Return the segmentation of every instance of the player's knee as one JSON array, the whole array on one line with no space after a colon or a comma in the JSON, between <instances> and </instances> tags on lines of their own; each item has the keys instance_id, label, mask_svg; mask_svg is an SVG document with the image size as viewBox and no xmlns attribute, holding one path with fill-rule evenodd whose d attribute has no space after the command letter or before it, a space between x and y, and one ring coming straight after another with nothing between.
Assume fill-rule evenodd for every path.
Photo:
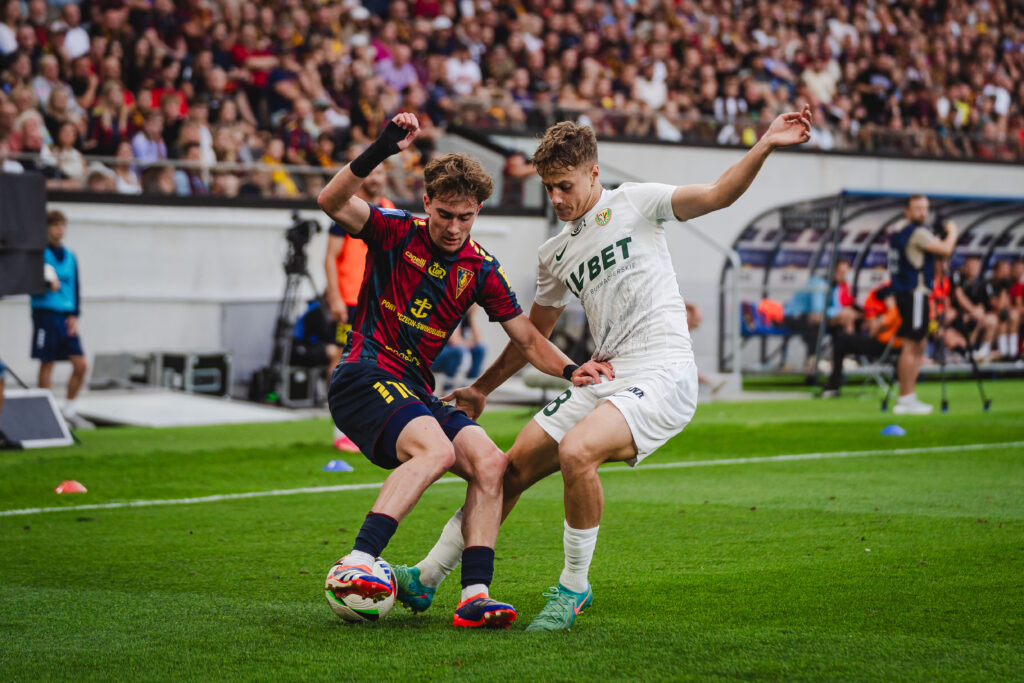
<instances>
[{"instance_id":1,"label":"player's knee","mask_svg":"<svg viewBox=\"0 0 1024 683\"><path fill-rule=\"evenodd\" d=\"M503 480L508 464L508 459L505 453L495 446L494 448L478 458L474 466L475 476L479 484L493 489L496 493L502 485Z\"/></svg>"},{"instance_id":2,"label":"player's knee","mask_svg":"<svg viewBox=\"0 0 1024 683\"><path fill-rule=\"evenodd\" d=\"M593 460L590 455L582 440L583 439L573 438L572 435L567 435L560 444L558 449L559 463L563 474L571 475L589 469L593 467Z\"/></svg>"},{"instance_id":3,"label":"player's knee","mask_svg":"<svg viewBox=\"0 0 1024 683\"><path fill-rule=\"evenodd\" d=\"M449 470L455 464L456 458L454 449L451 443L447 441L438 441L437 443L425 444L413 450L410 454L413 457L425 462L431 463L433 472L438 476Z\"/></svg>"}]
</instances>

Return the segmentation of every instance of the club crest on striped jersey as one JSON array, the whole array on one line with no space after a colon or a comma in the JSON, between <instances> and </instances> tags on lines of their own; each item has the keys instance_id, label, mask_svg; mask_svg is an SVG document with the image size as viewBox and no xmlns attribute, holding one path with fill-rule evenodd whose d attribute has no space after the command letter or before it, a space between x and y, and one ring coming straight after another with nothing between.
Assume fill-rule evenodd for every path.
<instances>
[{"instance_id":1,"label":"club crest on striped jersey","mask_svg":"<svg viewBox=\"0 0 1024 683\"><path fill-rule=\"evenodd\" d=\"M457 286L456 297L460 297L469 284L473 276L473 272L467 268L459 267L457 270Z\"/></svg>"},{"instance_id":2,"label":"club crest on striped jersey","mask_svg":"<svg viewBox=\"0 0 1024 683\"><path fill-rule=\"evenodd\" d=\"M612 212L610 208L606 208L599 212L596 216L596 221L599 226L603 226L607 225L611 218Z\"/></svg>"}]
</instances>

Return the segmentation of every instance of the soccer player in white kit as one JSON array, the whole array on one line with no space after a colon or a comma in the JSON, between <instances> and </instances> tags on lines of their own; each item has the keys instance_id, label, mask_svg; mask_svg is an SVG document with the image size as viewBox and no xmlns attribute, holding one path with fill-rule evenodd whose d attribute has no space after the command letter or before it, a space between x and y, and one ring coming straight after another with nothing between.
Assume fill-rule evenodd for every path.
<instances>
[{"instance_id":1,"label":"soccer player in white kit","mask_svg":"<svg viewBox=\"0 0 1024 683\"><path fill-rule=\"evenodd\" d=\"M571 296L581 299L596 346L593 359L612 363L614 379L587 387L570 387L538 412L522 430L508 454L509 466L504 479L503 520L522 492L541 479L561 469L564 482L564 567L557 585L544 595L549 601L526 630L565 630L594 599L588 576L603 509L603 492L597 468L605 462L624 461L634 466L687 426L696 409L698 381L684 307L667 247L663 223L688 220L732 204L746 190L773 149L805 142L810 136L810 108L779 115L756 145L713 184L677 186L654 183L627 183L608 191L600 186L596 138L591 128L564 121L548 129L533 159L558 218L566 222L562 231L540 247L537 292L529 317L542 333L549 336ZM416 612L427 608L439 583L458 563L463 547L460 510L450 519L430 554L414 567L395 566L399 600ZM473 419L483 410L487 395L525 365L527 359L511 344L473 384L448 396Z\"/></svg>"}]
</instances>

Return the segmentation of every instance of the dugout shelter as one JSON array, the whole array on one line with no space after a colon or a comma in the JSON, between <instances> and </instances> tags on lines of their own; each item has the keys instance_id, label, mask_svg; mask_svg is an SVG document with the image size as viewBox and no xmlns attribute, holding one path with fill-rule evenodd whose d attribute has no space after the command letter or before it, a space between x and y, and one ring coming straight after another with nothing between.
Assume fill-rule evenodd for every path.
<instances>
[{"instance_id":1,"label":"dugout shelter","mask_svg":"<svg viewBox=\"0 0 1024 683\"><path fill-rule=\"evenodd\" d=\"M731 372L737 360L730 339L739 325L742 340L738 362L744 374L808 374L812 376L827 340L823 320L816 345L793 343L796 333L782 322L779 310L803 295L819 305L826 300L838 257L843 257L852 264L848 280L852 294L861 302L869 291L888 280L888 238L894 227L902 221L906 193L846 190L838 194L777 206L758 215L744 228L732 245L740 264L738 269L726 260L719 279L719 371ZM921 193L929 196L931 207L930 225L938 218L955 221L961 234L950 264L950 272L960 267L968 256L979 256L982 261L982 277L988 278L996 262L1024 259L1024 197L950 195Z\"/></svg>"}]
</instances>

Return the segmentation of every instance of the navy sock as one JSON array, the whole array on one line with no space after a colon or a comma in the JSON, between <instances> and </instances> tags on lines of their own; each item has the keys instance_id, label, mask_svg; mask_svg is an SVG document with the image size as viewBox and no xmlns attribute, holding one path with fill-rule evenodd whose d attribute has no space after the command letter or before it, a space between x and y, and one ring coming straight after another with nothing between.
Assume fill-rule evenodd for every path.
<instances>
[{"instance_id":1,"label":"navy sock","mask_svg":"<svg viewBox=\"0 0 1024 683\"><path fill-rule=\"evenodd\" d=\"M357 536L353 549L370 554L374 558L379 557L397 529L398 521L387 515L371 512L367 516Z\"/></svg>"},{"instance_id":2,"label":"navy sock","mask_svg":"<svg viewBox=\"0 0 1024 683\"><path fill-rule=\"evenodd\" d=\"M495 554L492 548L480 546L465 547L462 556L461 582L463 588L476 584L490 585L493 575L494 558Z\"/></svg>"}]
</instances>

